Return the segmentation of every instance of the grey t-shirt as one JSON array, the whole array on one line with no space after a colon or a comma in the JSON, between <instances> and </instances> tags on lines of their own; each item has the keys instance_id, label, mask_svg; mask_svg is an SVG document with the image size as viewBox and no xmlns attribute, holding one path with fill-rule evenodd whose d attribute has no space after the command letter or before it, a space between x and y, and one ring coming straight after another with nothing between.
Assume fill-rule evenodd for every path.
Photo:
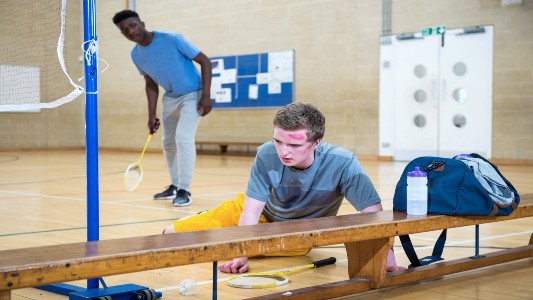
<instances>
[{"instance_id":1,"label":"grey t-shirt","mask_svg":"<svg viewBox=\"0 0 533 300\"><path fill-rule=\"evenodd\" d=\"M266 203L263 213L271 222L331 216L336 215L344 197L359 211L376 203L380 203L380 199L369 178L352 152L340 147L333 146L322 141L315 151L315 156L312 166L305 170L299 170L283 165L278 157L273 141L269 141L258 148L258 152L252 167L246 194L250 197Z\"/></svg>"}]
</instances>

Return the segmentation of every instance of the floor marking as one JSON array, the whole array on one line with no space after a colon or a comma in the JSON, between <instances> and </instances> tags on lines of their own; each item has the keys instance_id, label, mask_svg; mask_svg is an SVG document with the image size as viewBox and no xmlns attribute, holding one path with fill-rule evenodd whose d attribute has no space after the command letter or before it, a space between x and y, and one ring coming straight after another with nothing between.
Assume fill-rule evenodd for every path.
<instances>
[{"instance_id":1,"label":"floor marking","mask_svg":"<svg viewBox=\"0 0 533 300\"><path fill-rule=\"evenodd\" d=\"M5 234L0 234L0 237L15 236L19 235L36 234L54 232L66 231L75 230L83 230L88 228L84 226L82 227L76 227L59 229L55 229L38 231L28 232L24 232ZM166 222L177 220L172 218L172 219L151 220L147 221L142 221L123 223L110 224L102 225L98 226L101 228L108 227L120 226L129 225L133 225L149 223Z\"/></svg>"},{"instance_id":2,"label":"floor marking","mask_svg":"<svg viewBox=\"0 0 533 300\"><path fill-rule=\"evenodd\" d=\"M527 231L515 233L493 236L478 239L480 240L478 241L484 241L497 239L526 234L532 234L533 230L529 230L531 231ZM446 242L445 245L453 245L470 243L475 242L475 238L470 240L466 240L453 242ZM435 247L432 245L428 246L418 247L415 247L415 250L419 250L432 249ZM405 252L401 250L399 251L395 251L395 253L403 253Z\"/></svg>"},{"instance_id":3,"label":"floor marking","mask_svg":"<svg viewBox=\"0 0 533 300\"><path fill-rule=\"evenodd\" d=\"M192 211L185 209L181 209L174 207L164 208L145 205L137 205L128 203L124 203L124 201L144 201L147 199L143 198L144 199L132 200L121 200L115 201L98 199L100 200L99 204L131 207L132 208L137 208L181 213L187 215L196 215L199 211ZM71 197L51 195L5 190L0 189L0 193L4 193L28 196L40 197L80 202L86 202L86 199L77 197ZM86 226L66 228L38 231L13 233L7 234L0 234L0 237L16 236L19 235L36 234L54 232L68 231L75 230L83 230L87 228ZM178 217L176 218L133 222L102 225L99 227L107 227L148 223L163 222L170 222L179 219ZM209 197L217 195L227 195L231 193L213 193L211 194L203 194L198 196L204 197L208 196ZM170 200L152 200L155 201L169 201L170 204Z\"/></svg>"},{"instance_id":4,"label":"floor marking","mask_svg":"<svg viewBox=\"0 0 533 300\"><path fill-rule=\"evenodd\" d=\"M197 211L184 210L180 209L173 208L163 208L143 205L139 205L125 204L121 202L115 202L112 200L105 200L99 199L99 204L115 205L120 206L126 206L131 207L148 209L166 211L175 212L179 212L192 215L197 214ZM0 190L0 192L8 193L27 196L43 197L48 198L54 199L67 200L79 202L86 202L86 199L82 198L72 197L58 196L42 194L22 192L10 191L4 190ZM145 198L137 200L139 201L146 200ZM161 200L153 200L156 201L163 201Z\"/></svg>"},{"instance_id":5,"label":"floor marking","mask_svg":"<svg viewBox=\"0 0 533 300\"><path fill-rule=\"evenodd\" d=\"M415 237L417 236L413 237L410 238L421 240L433 241L434 242L438 240L434 238ZM450 243L452 243L455 241L449 240L447 237L446 241Z\"/></svg>"}]
</instances>

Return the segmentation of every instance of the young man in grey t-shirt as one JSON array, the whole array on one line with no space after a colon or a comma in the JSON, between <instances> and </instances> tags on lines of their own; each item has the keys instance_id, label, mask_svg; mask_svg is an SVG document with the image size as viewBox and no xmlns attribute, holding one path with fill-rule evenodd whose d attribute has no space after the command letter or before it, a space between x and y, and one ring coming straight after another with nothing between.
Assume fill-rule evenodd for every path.
<instances>
[{"instance_id":1,"label":"young man in grey t-shirt","mask_svg":"<svg viewBox=\"0 0 533 300\"><path fill-rule=\"evenodd\" d=\"M163 233L181 232L208 229L301 219L306 219L336 215L344 197L359 211L364 213L382 210L381 201L369 178L353 153L345 149L322 142L325 129L325 118L317 108L309 104L301 103L294 103L286 106L277 113L274 120L273 140L266 143L259 147L251 172L246 193L233 200L226 201L216 208L186 219L178 220L164 230ZM248 257L240 257L220 265L219 270L226 273L243 273L248 271ZM397 265L392 250L387 259L387 271L405 269ZM274 255L304 255L307 251L280 252Z\"/></svg>"}]
</instances>

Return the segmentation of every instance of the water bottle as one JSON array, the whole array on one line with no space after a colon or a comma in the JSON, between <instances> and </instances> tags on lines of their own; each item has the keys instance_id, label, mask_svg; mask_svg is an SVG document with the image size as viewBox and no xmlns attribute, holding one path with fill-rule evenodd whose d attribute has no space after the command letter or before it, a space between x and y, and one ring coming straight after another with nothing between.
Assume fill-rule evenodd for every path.
<instances>
[{"instance_id":1,"label":"water bottle","mask_svg":"<svg viewBox=\"0 0 533 300\"><path fill-rule=\"evenodd\" d=\"M427 213L428 200L427 177L427 173L420 170L421 169L417 166L414 171L407 173L407 214L412 215L426 215Z\"/></svg>"}]
</instances>

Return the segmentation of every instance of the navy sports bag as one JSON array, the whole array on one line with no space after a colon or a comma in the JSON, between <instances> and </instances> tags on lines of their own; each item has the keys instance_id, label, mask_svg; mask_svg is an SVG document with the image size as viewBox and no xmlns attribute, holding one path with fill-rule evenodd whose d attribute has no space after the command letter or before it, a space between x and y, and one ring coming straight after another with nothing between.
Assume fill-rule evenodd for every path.
<instances>
[{"instance_id":1,"label":"navy sports bag","mask_svg":"<svg viewBox=\"0 0 533 300\"><path fill-rule=\"evenodd\" d=\"M413 170L417 166L428 174L428 213L432 214L484 216L491 215L509 215L518 206L520 199L518 192L510 182L499 172L498 168L480 155L473 153L472 154L457 156L453 158L431 157L420 157L413 160L407 165L397 184L393 200L394 209L398 211L406 211L407 205L407 173Z\"/></svg>"},{"instance_id":2,"label":"navy sports bag","mask_svg":"<svg viewBox=\"0 0 533 300\"><path fill-rule=\"evenodd\" d=\"M484 216L491 215L509 215L518 206L520 199L518 192L514 187L500 172L496 166L478 154L473 154L459 155L453 158L431 157L420 157L415 159L408 164L396 186L393 202L394 209L398 211L406 211L407 205L407 172L411 172L417 166L428 174L428 214ZM448 230L444 229L436 242L431 256L418 259L411 241L407 234L399 237L406 254L411 263L410 268L429 264L438 261L443 260L442 255Z\"/></svg>"}]
</instances>

